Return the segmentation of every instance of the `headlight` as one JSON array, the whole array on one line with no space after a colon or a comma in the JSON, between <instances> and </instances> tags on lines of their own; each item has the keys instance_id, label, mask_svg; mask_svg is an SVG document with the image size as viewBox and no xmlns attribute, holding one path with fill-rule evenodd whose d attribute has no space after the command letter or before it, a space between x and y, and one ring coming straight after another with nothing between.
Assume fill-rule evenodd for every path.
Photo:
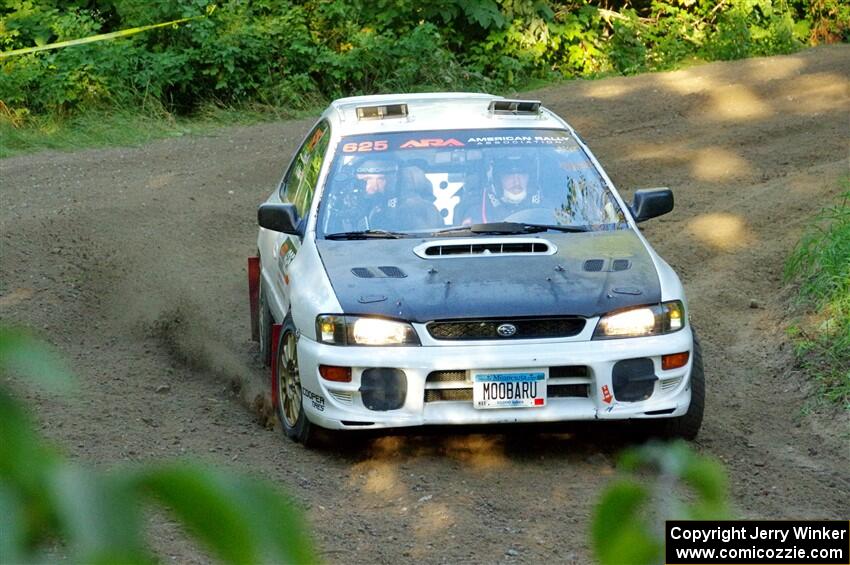
<instances>
[{"instance_id":1,"label":"headlight","mask_svg":"<svg viewBox=\"0 0 850 565\"><path fill-rule=\"evenodd\" d=\"M602 317L598 323L593 338L598 339L633 337L656 335L674 332L683 328L685 324L685 318L683 305L681 301L672 301L660 304L630 309L613 313Z\"/></svg>"},{"instance_id":2,"label":"headlight","mask_svg":"<svg viewBox=\"0 0 850 565\"><path fill-rule=\"evenodd\" d=\"M420 345L419 339L410 323L380 318L337 315L319 315L316 321L317 338L319 342L335 345L363 345L382 346L405 345Z\"/></svg>"}]
</instances>

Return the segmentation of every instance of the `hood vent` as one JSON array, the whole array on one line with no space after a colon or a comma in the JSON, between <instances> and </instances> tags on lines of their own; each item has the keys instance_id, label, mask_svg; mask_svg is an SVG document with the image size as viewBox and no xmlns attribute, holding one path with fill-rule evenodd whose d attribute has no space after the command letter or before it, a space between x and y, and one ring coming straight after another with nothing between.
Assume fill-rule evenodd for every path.
<instances>
[{"instance_id":1,"label":"hood vent","mask_svg":"<svg viewBox=\"0 0 850 565\"><path fill-rule=\"evenodd\" d=\"M478 238L472 239L464 238L460 240L449 240L430 242L418 246L413 250L419 257L428 259L435 258L467 257L471 256L540 255L554 255L558 250L551 242L536 238L507 238L503 239L487 238Z\"/></svg>"},{"instance_id":2,"label":"hood vent","mask_svg":"<svg viewBox=\"0 0 850 565\"><path fill-rule=\"evenodd\" d=\"M393 266L379 266L377 267L356 267L351 269L351 271L357 278L405 278L407 275L400 268Z\"/></svg>"},{"instance_id":3,"label":"hood vent","mask_svg":"<svg viewBox=\"0 0 850 565\"><path fill-rule=\"evenodd\" d=\"M624 271L631 268L631 261L628 259L613 259L608 265L608 260L604 259L588 259L583 264L583 270L587 272L611 272Z\"/></svg>"},{"instance_id":4,"label":"hood vent","mask_svg":"<svg viewBox=\"0 0 850 565\"><path fill-rule=\"evenodd\" d=\"M584 270L588 272L601 272L606 262L602 259L591 259L584 262Z\"/></svg>"}]
</instances>

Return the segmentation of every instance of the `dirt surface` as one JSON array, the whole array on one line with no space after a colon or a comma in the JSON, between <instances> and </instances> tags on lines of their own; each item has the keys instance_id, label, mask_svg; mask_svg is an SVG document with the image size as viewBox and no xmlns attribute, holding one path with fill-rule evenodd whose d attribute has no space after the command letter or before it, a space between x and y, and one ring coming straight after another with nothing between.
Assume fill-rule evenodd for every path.
<instances>
[{"instance_id":1,"label":"dirt surface","mask_svg":"<svg viewBox=\"0 0 850 565\"><path fill-rule=\"evenodd\" d=\"M76 396L62 399L15 384L36 412L42 430L75 458L100 465L191 455L258 474L283 486L306 510L323 556L333 562L588 561L588 524L598 494L614 475L615 453L626 444L618 427L568 433L523 429L514 433L438 433L365 439L310 452L265 428L250 402L267 385L249 329L245 259L256 247L255 209L275 185L289 156L312 123L297 121L221 130L212 136L169 139L141 147L23 156L0 161L0 319L33 327L61 349L80 378ZM781 280L782 264L809 218L838 194L838 178L848 174L850 127L850 46L834 46L789 56L705 65L682 71L565 84L530 93L570 121L583 134L619 188L671 186L677 198L674 213L646 224L647 238L681 275L703 343L708 387L706 420L696 446L728 463L736 513L747 518L846 518L850 502L850 440L847 413L830 409L807 410L810 387L795 369L784 334L790 293ZM207 560L166 518L152 518L152 538L163 559L187 562Z\"/></svg>"}]
</instances>

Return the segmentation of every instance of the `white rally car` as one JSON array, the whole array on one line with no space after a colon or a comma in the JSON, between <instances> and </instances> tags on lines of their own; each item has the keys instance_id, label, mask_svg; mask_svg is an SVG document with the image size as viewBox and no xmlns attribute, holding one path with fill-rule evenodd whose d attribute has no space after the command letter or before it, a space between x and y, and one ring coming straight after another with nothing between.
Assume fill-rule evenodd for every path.
<instances>
[{"instance_id":1,"label":"white rally car","mask_svg":"<svg viewBox=\"0 0 850 565\"><path fill-rule=\"evenodd\" d=\"M627 205L584 142L567 123L535 101L511 100L484 94L446 93L352 97L334 101L305 139L276 190L259 209L258 257L249 259L253 330L263 359L272 366L272 395L285 435L307 444L318 427L340 431L414 426L599 420L656 419L666 433L693 439L702 422L705 389L700 349L691 327L682 284L670 266L654 252L635 224L670 211L674 200L669 189L638 190Z\"/></svg>"}]
</instances>

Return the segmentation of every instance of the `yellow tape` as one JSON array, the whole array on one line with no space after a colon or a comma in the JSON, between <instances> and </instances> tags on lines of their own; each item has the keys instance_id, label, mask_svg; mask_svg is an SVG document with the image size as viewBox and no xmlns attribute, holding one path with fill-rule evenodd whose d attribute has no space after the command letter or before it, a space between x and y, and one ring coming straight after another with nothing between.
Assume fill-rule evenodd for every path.
<instances>
[{"instance_id":1,"label":"yellow tape","mask_svg":"<svg viewBox=\"0 0 850 565\"><path fill-rule=\"evenodd\" d=\"M206 17L206 15L199 15L157 24L138 27L79 39L64 41L36 47L18 49L4 52L0 52L0 59L11 56L20 55L42 51L90 43L122 37L128 36L157 28L176 25L200 18ZM213 10L208 10L209 14Z\"/></svg>"}]
</instances>

